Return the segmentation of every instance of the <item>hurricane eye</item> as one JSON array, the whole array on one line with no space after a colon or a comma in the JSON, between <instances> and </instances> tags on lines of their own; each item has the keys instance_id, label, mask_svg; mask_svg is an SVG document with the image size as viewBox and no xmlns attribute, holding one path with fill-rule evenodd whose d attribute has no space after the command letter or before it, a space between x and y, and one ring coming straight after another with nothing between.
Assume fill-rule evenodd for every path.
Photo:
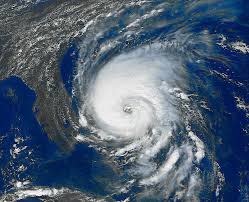
<instances>
[{"instance_id":1,"label":"hurricane eye","mask_svg":"<svg viewBox=\"0 0 249 202\"><path fill-rule=\"evenodd\" d=\"M131 106L127 105L126 104L123 108L123 111L128 114L132 114L133 111Z\"/></svg>"}]
</instances>

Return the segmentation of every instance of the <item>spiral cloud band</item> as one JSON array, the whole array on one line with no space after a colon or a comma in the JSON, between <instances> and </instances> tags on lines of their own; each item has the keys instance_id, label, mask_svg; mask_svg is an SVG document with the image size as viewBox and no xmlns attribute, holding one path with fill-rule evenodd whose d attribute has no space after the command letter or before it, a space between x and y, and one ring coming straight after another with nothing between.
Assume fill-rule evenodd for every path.
<instances>
[{"instance_id":1,"label":"spiral cloud band","mask_svg":"<svg viewBox=\"0 0 249 202\"><path fill-rule=\"evenodd\" d=\"M144 135L150 129L158 127L161 125L168 124L165 120L172 120L173 116L172 111L169 107L169 103L170 96L166 89L165 79L167 79L167 70L175 66L161 56L150 55L149 53L142 55L141 50L134 53L122 55L116 58L107 64L101 69L91 87L90 88L88 103L90 106L91 112L97 125L103 132L124 138L136 137Z\"/></svg>"},{"instance_id":2,"label":"spiral cloud band","mask_svg":"<svg viewBox=\"0 0 249 202\"><path fill-rule=\"evenodd\" d=\"M122 180L120 189L115 190L115 194L127 194L127 199L131 190L138 190L134 200L150 200L154 197L159 200L172 198L191 201L198 200L198 195L204 190L200 166L202 161L206 156L207 148L202 140L194 130L191 123L205 127L201 114L195 106L191 105L191 96L186 93L184 89L189 89L186 63L194 59L195 47L203 47L197 54L202 55L204 47L209 49L210 37L207 32L202 32L197 35L187 34L185 30L168 33L159 27L166 24L164 19L158 21L154 27L149 23L151 19L157 19L167 7L162 3L154 7L148 7L145 1L118 9L114 12L106 15L102 14L87 23L82 31L83 36L79 46L80 52L74 84L74 96L78 99L79 119L81 127L89 129L90 135L81 134L75 139L89 143L107 156L113 164L121 169L126 180ZM137 4L145 10L141 17L136 10ZM127 10L134 9L134 15L127 15ZM210 179L210 174L213 172L211 168L207 173L206 179ZM150 33L158 27L159 32Z\"/></svg>"},{"instance_id":3,"label":"spiral cloud band","mask_svg":"<svg viewBox=\"0 0 249 202\"><path fill-rule=\"evenodd\" d=\"M167 198L175 191L178 198L191 196L200 184L197 170L193 164L194 161L198 163L204 156L204 147L202 141L190 130L186 136L189 140L185 142L181 142L179 146L174 141L173 135L174 131L174 125L180 120L179 113L176 108L176 103L177 95L181 95L180 98L187 99L186 95L176 88L178 77L175 71L184 71L181 63L171 56L164 54L153 45L140 48L129 53L124 53L116 57L103 66L96 74L97 74L89 84L82 113L91 118L93 127L101 139L107 141L114 140L122 143L124 141L129 143L117 149L113 156L119 157L124 156L128 162L135 166L130 171L131 175L140 179L139 182L140 186L158 186L166 190L163 197ZM164 163L156 163L155 159L160 156L164 149L168 147ZM186 190L181 190L181 184L187 180L188 182ZM170 186L166 184L170 182Z\"/></svg>"}]
</instances>

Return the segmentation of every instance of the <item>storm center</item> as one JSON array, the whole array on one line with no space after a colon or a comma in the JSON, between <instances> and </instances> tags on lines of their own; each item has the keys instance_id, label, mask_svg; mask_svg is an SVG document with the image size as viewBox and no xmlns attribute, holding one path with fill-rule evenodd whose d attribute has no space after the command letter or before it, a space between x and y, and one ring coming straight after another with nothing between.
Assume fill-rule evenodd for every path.
<instances>
[{"instance_id":1,"label":"storm center","mask_svg":"<svg viewBox=\"0 0 249 202\"><path fill-rule=\"evenodd\" d=\"M126 113L131 114L133 111L131 106L127 105L126 104L123 108L123 111Z\"/></svg>"}]
</instances>

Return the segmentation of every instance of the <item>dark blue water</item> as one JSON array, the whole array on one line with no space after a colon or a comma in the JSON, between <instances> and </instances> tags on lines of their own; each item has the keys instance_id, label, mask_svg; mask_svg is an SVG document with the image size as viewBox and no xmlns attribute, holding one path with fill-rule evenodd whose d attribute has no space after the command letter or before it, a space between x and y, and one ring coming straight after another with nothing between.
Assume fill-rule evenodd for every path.
<instances>
[{"instance_id":1,"label":"dark blue water","mask_svg":"<svg viewBox=\"0 0 249 202\"><path fill-rule=\"evenodd\" d=\"M32 186L64 187L77 189L102 194L106 194L105 187L95 179L104 175L112 178L113 175L110 168L101 163L101 157L91 148L84 144L76 145L74 151L66 154L59 150L55 143L51 142L37 121L35 114L32 109L34 103L36 98L34 91L30 90L19 78L15 77L0 81L0 137L1 143L0 152L1 156L0 167L1 171L0 176L0 196L6 191L14 190L11 181L22 181L29 180ZM28 147L14 157L9 153L15 143L19 149L25 146ZM25 167L26 171L17 171L22 164ZM16 138L21 138L20 144L15 142Z\"/></svg>"}]
</instances>

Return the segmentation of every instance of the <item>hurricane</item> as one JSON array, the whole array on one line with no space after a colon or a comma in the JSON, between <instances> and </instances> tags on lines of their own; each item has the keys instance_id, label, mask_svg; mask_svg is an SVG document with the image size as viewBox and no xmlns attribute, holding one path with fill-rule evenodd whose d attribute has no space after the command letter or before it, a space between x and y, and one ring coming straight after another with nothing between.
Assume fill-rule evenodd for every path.
<instances>
[{"instance_id":1,"label":"hurricane","mask_svg":"<svg viewBox=\"0 0 249 202\"><path fill-rule=\"evenodd\" d=\"M98 141L96 147L104 149L108 156L121 167L125 175L129 176L127 181L122 186L127 187L124 194L129 195L130 190L135 189L139 190L135 199L140 200L177 200L198 201L201 191L210 192L217 188L218 195L221 178L213 177L215 172L219 172L215 159L211 158L212 148L205 144L208 138L208 125L202 113L195 104L196 94L191 89L191 83L187 80L194 79L195 75L191 75L189 68L190 63L205 68L205 60L212 55L214 42L220 38L204 29L194 34L190 31L199 24L191 24L182 17L178 18L174 15L183 15L176 9L169 6L169 2L139 2L121 6L113 12L98 16L83 29L84 34L79 43L79 56L75 75L73 92L78 101L79 119L81 126L89 128L92 133L88 141ZM195 9L189 3L187 11L189 17ZM203 158L212 168L205 169L202 164ZM190 20L196 22L203 14L199 13ZM84 139L84 135L78 135L78 139ZM213 184L208 185L212 180Z\"/></svg>"},{"instance_id":2,"label":"hurricane","mask_svg":"<svg viewBox=\"0 0 249 202\"><path fill-rule=\"evenodd\" d=\"M47 200L69 194L91 201L217 201L228 200L230 191L241 190L240 200L245 199L248 194L248 185L242 178L236 182L237 189L229 184L234 178L229 175L226 183L226 174L231 166L227 163L233 150L225 147L226 139L236 133L246 138L248 134L248 72L245 65L248 60L249 49L248 38L245 34L248 26L242 7L247 4L242 1L198 0L181 1L159 0L119 1L104 0L92 2L88 1L69 4L65 2L56 6L49 1L33 2L31 8L28 1L15 9L35 9L32 15L36 20L29 29L22 29L8 45L14 47L13 62L5 63L17 67L4 74L14 74L24 78L25 82L39 91L37 105L41 109L46 108L45 112L52 115L47 120L43 112L37 112L39 121L52 140L62 146L65 151L70 152L79 145L92 149L100 155L90 162L92 170L89 175L93 176L89 182L99 182L90 186L72 182L64 184L60 182L53 188L42 183L35 183L31 186L21 183L22 190L15 189L14 193L8 193L2 200L24 199L28 197L48 197ZM70 73L63 69L66 65L61 65L62 76L52 69L57 65L57 56L66 53L69 45L73 50L65 61L70 63L72 69ZM44 8L51 6L51 11L42 10L45 17L36 17L36 6L41 4ZM247 166L245 161L241 163L236 173L245 173ZM39 84L31 84L35 79L30 72L37 73ZM47 95L40 91L42 85L46 89ZM61 77L65 87L56 80ZM108 170L108 174L98 175L102 171ZM47 26L51 24L52 28L48 33ZM235 115L235 108L241 115ZM228 139L235 141L236 137ZM45 165L50 161L44 160Z\"/></svg>"}]
</instances>

